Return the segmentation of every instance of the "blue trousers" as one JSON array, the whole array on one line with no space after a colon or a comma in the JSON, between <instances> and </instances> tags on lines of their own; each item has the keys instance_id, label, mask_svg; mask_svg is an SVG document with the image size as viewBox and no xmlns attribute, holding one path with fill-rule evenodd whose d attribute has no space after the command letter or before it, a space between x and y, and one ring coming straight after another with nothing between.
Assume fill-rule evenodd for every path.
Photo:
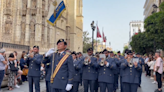
<instances>
[{"instance_id":1,"label":"blue trousers","mask_svg":"<svg viewBox=\"0 0 164 92\"><path fill-rule=\"evenodd\" d=\"M141 85L141 82L142 72L140 72L139 79L139 85Z\"/></svg>"},{"instance_id":2,"label":"blue trousers","mask_svg":"<svg viewBox=\"0 0 164 92\"><path fill-rule=\"evenodd\" d=\"M74 81L73 84L73 90L70 92L78 92L79 84L81 82Z\"/></svg>"},{"instance_id":3,"label":"blue trousers","mask_svg":"<svg viewBox=\"0 0 164 92\"><path fill-rule=\"evenodd\" d=\"M118 90L118 74L114 74L114 89L112 90L116 91L117 88Z\"/></svg>"},{"instance_id":4,"label":"blue trousers","mask_svg":"<svg viewBox=\"0 0 164 92\"><path fill-rule=\"evenodd\" d=\"M123 92L123 85L122 80L122 76L120 76L120 80L121 92Z\"/></svg>"},{"instance_id":5,"label":"blue trousers","mask_svg":"<svg viewBox=\"0 0 164 92\"><path fill-rule=\"evenodd\" d=\"M50 89L51 91L50 82L50 81L46 81L46 92L51 92Z\"/></svg>"},{"instance_id":6,"label":"blue trousers","mask_svg":"<svg viewBox=\"0 0 164 92\"><path fill-rule=\"evenodd\" d=\"M84 92L88 92L88 86L90 86L90 92L94 92L95 84L95 80L83 80L84 86Z\"/></svg>"},{"instance_id":7,"label":"blue trousers","mask_svg":"<svg viewBox=\"0 0 164 92\"><path fill-rule=\"evenodd\" d=\"M40 92L40 77L39 76L35 77L37 76L28 76L29 88L29 92L33 92L33 82L35 85L35 92Z\"/></svg>"},{"instance_id":8,"label":"blue trousers","mask_svg":"<svg viewBox=\"0 0 164 92\"><path fill-rule=\"evenodd\" d=\"M95 92L98 92L98 86L99 88L98 80L98 78L95 82Z\"/></svg>"},{"instance_id":9,"label":"blue trousers","mask_svg":"<svg viewBox=\"0 0 164 92\"><path fill-rule=\"evenodd\" d=\"M138 84L132 83L123 83L123 91L126 92L137 92L138 86Z\"/></svg>"},{"instance_id":10,"label":"blue trousers","mask_svg":"<svg viewBox=\"0 0 164 92\"><path fill-rule=\"evenodd\" d=\"M0 91L1 89L1 84L3 80L4 74L4 70L0 70Z\"/></svg>"},{"instance_id":11,"label":"blue trousers","mask_svg":"<svg viewBox=\"0 0 164 92\"><path fill-rule=\"evenodd\" d=\"M110 83L99 82L100 90L100 92L106 92L106 87L108 91L109 92L113 92L113 85L114 84Z\"/></svg>"},{"instance_id":12,"label":"blue trousers","mask_svg":"<svg viewBox=\"0 0 164 92\"><path fill-rule=\"evenodd\" d=\"M51 92L68 92L66 90L60 89L51 88Z\"/></svg>"}]
</instances>

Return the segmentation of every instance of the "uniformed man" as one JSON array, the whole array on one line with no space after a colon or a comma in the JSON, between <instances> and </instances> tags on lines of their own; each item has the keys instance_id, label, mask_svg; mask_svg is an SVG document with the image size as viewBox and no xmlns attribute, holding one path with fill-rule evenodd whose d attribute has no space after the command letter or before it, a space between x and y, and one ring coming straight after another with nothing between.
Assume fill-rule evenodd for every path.
<instances>
[{"instance_id":1,"label":"uniformed man","mask_svg":"<svg viewBox=\"0 0 164 92\"><path fill-rule=\"evenodd\" d=\"M79 61L82 62L83 62L84 58L82 53L81 52L77 53L79 54ZM81 80L80 83L82 87L82 71L83 71L81 67L80 74L80 78Z\"/></svg>"},{"instance_id":2,"label":"uniformed man","mask_svg":"<svg viewBox=\"0 0 164 92\"><path fill-rule=\"evenodd\" d=\"M114 58L107 58L108 56L108 51L106 49L102 52L105 54L106 58L104 61L102 60L99 61L99 66L98 71L99 75L98 76L98 80L100 88L100 92L106 92L106 87L108 90L108 92L113 92L114 80L114 69L116 69L116 65L114 61ZM105 63L102 63L103 62Z\"/></svg>"},{"instance_id":3,"label":"uniformed man","mask_svg":"<svg viewBox=\"0 0 164 92\"><path fill-rule=\"evenodd\" d=\"M122 56L120 51L118 51L117 54L119 59L124 59L124 56Z\"/></svg>"},{"instance_id":4,"label":"uniformed man","mask_svg":"<svg viewBox=\"0 0 164 92\"><path fill-rule=\"evenodd\" d=\"M51 65L52 65L51 70L52 70L51 73L51 92L66 92L71 90L73 85L73 79L75 71L74 70L73 63L73 59L71 55L69 55L71 54L65 51L65 50L67 46L67 43L63 40L65 39L59 39L58 43L57 41L57 46L58 52L56 53L51 55L50 57Z\"/></svg>"},{"instance_id":5,"label":"uniformed man","mask_svg":"<svg viewBox=\"0 0 164 92\"><path fill-rule=\"evenodd\" d=\"M124 73L122 75L123 88L123 92L137 92L137 90L139 83L139 74L141 70L141 65L135 61L133 63L133 55L132 51L128 51L128 57L126 61L121 64L121 70L122 68Z\"/></svg>"},{"instance_id":6,"label":"uniformed man","mask_svg":"<svg viewBox=\"0 0 164 92\"><path fill-rule=\"evenodd\" d=\"M46 92L51 92L50 82L51 70L50 57L45 57L42 63L44 64L45 68L45 72L46 72L45 76L46 86Z\"/></svg>"},{"instance_id":7,"label":"uniformed man","mask_svg":"<svg viewBox=\"0 0 164 92\"><path fill-rule=\"evenodd\" d=\"M118 88L118 83L119 69L120 63L118 58L115 58L114 55L113 51L110 52L110 57L113 58L116 65L116 67L114 71L114 82L113 91L116 92L116 91Z\"/></svg>"},{"instance_id":8,"label":"uniformed man","mask_svg":"<svg viewBox=\"0 0 164 92\"><path fill-rule=\"evenodd\" d=\"M118 51L117 54L117 56L120 62L119 69L120 80L120 84L121 92L123 92L122 79L122 69L120 67L121 64L124 60L124 56L122 56L120 51Z\"/></svg>"},{"instance_id":9,"label":"uniformed man","mask_svg":"<svg viewBox=\"0 0 164 92\"><path fill-rule=\"evenodd\" d=\"M97 78L95 82L95 91L93 92L98 92L99 85L98 80L98 68L96 68ZM97 58L97 62L98 64L100 60L101 60L99 56L99 53L97 52L96 51L95 56Z\"/></svg>"},{"instance_id":10,"label":"uniformed man","mask_svg":"<svg viewBox=\"0 0 164 92\"><path fill-rule=\"evenodd\" d=\"M81 74L81 66L82 68L80 60L77 60L76 53L74 52L72 52L73 62L74 67L75 71L75 75L73 81L73 88L72 92L78 92L79 84L81 81L80 72Z\"/></svg>"},{"instance_id":11,"label":"uniformed man","mask_svg":"<svg viewBox=\"0 0 164 92\"><path fill-rule=\"evenodd\" d=\"M93 58L93 49L91 48L90 47L87 51L88 56L86 56L82 64L83 65L82 69L83 69L82 79L83 79L84 88L84 92L88 92L88 86L90 86L90 92L94 92L95 84L95 80L97 79L97 75L96 71L97 73L96 69L98 66L97 60L94 56Z\"/></svg>"},{"instance_id":12,"label":"uniformed man","mask_svg":"<svg viewBox=\"0 0 164 92\"><path fill-rule=\"evenodd\" d=\"M29 51L29 53L28 57L25 61L29 66L28 76L29 88L29 92L33 92L33 82L35 85L35 92L40 92L40 72L41 62L43 58L42 55L39 54L39 46L34 46L32 50Z\"/></svg>"},{"instance_id":13,"label":"uniformed man","mask_svg":"<svg viewBox=\"0 0 164 92\"><path fill-rule=\"evenodd\" d=\"M141 87L141 81L142 71L142 67L144 64L144 60L141 56L140 53L138 53L135 55L139 58L139 62L141 66L141 69L139 79L139 87Z\"/></svg>"}]
</instances>

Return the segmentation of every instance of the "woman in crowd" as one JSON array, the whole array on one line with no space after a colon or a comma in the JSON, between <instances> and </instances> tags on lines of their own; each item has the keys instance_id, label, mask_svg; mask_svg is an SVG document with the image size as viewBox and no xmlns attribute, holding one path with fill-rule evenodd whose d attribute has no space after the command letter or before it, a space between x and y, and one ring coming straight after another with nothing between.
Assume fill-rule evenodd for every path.
<instances>
[{"instance_id":1,"label":"woman in crowd","mask_svg":"<svg viewBox=\"0 0 164 92\"><path fill-rule=\"evenodd\" d=\"M8 81L8 86L9 90L13 90L14 86L15 84L16 86L16 80L15 79L17 71L13 71L11 68L12 66L16 68L17 67L16 56L15 54L11 53L10 54L8 59L8 63L6 69L8 69L9 70ZM6 70L6 71L7 71L8 70Z\"/></svg>"},{"instance_id":2,"label":"woman in crowd","mask_svg":"<svg viewBox=\"0 0 164 92\"><path fill-rule=\"evenodd\" d=\"M22 84L22 81L21 76L23 72L21 71L20 66L20 62L16 57L16 60L18 71L17 71L15 79L15 80L17 84L17 80L19 77L18 83L21 84ZM14 51L14 52L17 58L18 53L17 55L17 51ZM16 84L16 87L19 88L21 87Z\"/></svg>"},{"instance_id":3,"label":"woman in crowd","mask_svg":"<svg viewBox=\"0 0 164 92\"><path fill-rule=\"evenodd\" d=\"M154 68L155 62L153 58L151 58L149 63L148 61L148 65L150 68L149 67L151 75L150 79L154 79L153 76Z\"/></svg>"},{"instance_id":4,"label":"woman in crowd","mask_svg":"<svg viewBox=\"0 0 164 92\"><path fill-rule=\"evenodd\" d=\"M6 61L4 55L5 57L5 50L4 49L0 49L0 86L2 85L1 84L3 80L4 74L5 66L8 62L7 59ZM1 87L0 87L0 91L1 91Z\"/></svg>"},{"instance_id":5,"label":"woman in crowd","mask_svg":"<svg viewBox=\"0 0 164 92\"><path fill-rule=\"evenodd\" d=\"M153 84L157 84L156 78L155 71L153 70L154 81L152 82ZM156 57L154 55L153 59L154 63L153 69L156 69L155 68Z\"/></svg>"},{"instance_id":6,"label":"woman in crowd","mask_svg":"<svg viewBox=\"0 0 164 92\"><path fill-rule=\"evenodd\" d=\"M20 66L22 71L24 70L22 69L27 69L28 67L25 62L25 57L26 53L24 52L23 51L21 57L20 62ZM28 75L21 75L22 79L22 83L23 82L27 81L27 77L26 76Z\"/></svg>"}]
</instances>

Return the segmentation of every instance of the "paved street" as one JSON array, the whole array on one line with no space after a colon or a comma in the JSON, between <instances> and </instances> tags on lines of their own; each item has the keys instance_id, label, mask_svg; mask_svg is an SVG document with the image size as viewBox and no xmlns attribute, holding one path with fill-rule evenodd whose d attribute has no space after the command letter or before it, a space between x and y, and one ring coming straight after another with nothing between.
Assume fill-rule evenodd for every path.
<instances>
[{"instance_id":1,"label":"paved street","mask_svg":"<svg viewBox=\"0 0 164 92\"><path fill-rule=\"evenodd\" d=\"M145 77L145 74L143 74L142 77L142 83L141 88L138 89L138 92L154 92L154 91L157 87L157 85L156 84L152 84L153 80L152 81L149 77ZM18 89L16 88L12 91L8 91L7 88L2 88L3 91L1 92L29 92L28 86L28 82L24 82L26 83L22 83L24 84L20 86L22 87ZM39 82L42 84L40 84L41 92L45 92L45 88L46 89L44 81ZM83 92L83 87L80 86L79 88L79 92ZM117 92L120 92L120 90L117 90ZM163 89L164 91L164 88Z\"/></svg>"}]
</instances>

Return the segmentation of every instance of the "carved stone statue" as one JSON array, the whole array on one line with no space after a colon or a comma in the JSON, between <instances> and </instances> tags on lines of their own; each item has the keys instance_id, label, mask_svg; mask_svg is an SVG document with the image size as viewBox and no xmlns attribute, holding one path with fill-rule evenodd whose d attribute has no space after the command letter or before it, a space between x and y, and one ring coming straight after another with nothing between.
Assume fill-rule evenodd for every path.
<instances>
[{"instance_id":1,"label":"carved stone statue","mask_svg":"<svg viewBox=\"0 0 164 92\"><path fill-rule=\"evenodd\" d=\"M26 10L27 8L27 0L22 0L23 8L23 10Z\"/></svg>"},{"instance_id":2,"label":"carved stone statue","mask_svg":"<svg viewBox=\"0 0 164 92\"><path fill-rule=\"evenodd\" d=\"M21 32L25 33L25 29L26 27L25 22L22 22L21 27Z\"/></svg>"},{"instance_id":3,"label":"carved stone statue","mask_svg":"<svg viewBox=\"0 0 164 92\"><path fill-rule=\"evenodd\" d=\"M45 10L45 0L42 0L42 10Z\"/></svg>"},{"instance_id":4,"label":"carved stone statue","mask_svg":"<svg viewBox=\"0 0 164 92\"><path fill-rule=\"evenodd\" d=\"M14 0L6 0L6 4L7 8L10 8L11 6L11 2Z\"/></svg>"},{"instance_id":5,"label":"carved stone statue","mask_svg":"<svg viewBox=\"0 0 164 92\"><path fill-rule=\"evenodd\" d=\"M36 0L32 0L32 8L35 9L37 4Z\"/></svg>"},{"instance_id":6,"label":"carved stone statue","mask_svg":"<svg viewBox=\"0 0 164 92\"><path fill-rule=\"evenodd\" d=\"M35 31L35 24L32 20L30 24L30 29L33 34Z\"/></svg>"},{"instance_id":7,"label":"carved stone statue","mask_svg":"<svg viewBox=\"0 0 164 92\"><path fill-rule=\"evenodd\" d=\"M12 21L11 16L7 16L7 18L5 22L5 33L8 34L11 32L12 25Z\"/></svg>"}]
</instances>

